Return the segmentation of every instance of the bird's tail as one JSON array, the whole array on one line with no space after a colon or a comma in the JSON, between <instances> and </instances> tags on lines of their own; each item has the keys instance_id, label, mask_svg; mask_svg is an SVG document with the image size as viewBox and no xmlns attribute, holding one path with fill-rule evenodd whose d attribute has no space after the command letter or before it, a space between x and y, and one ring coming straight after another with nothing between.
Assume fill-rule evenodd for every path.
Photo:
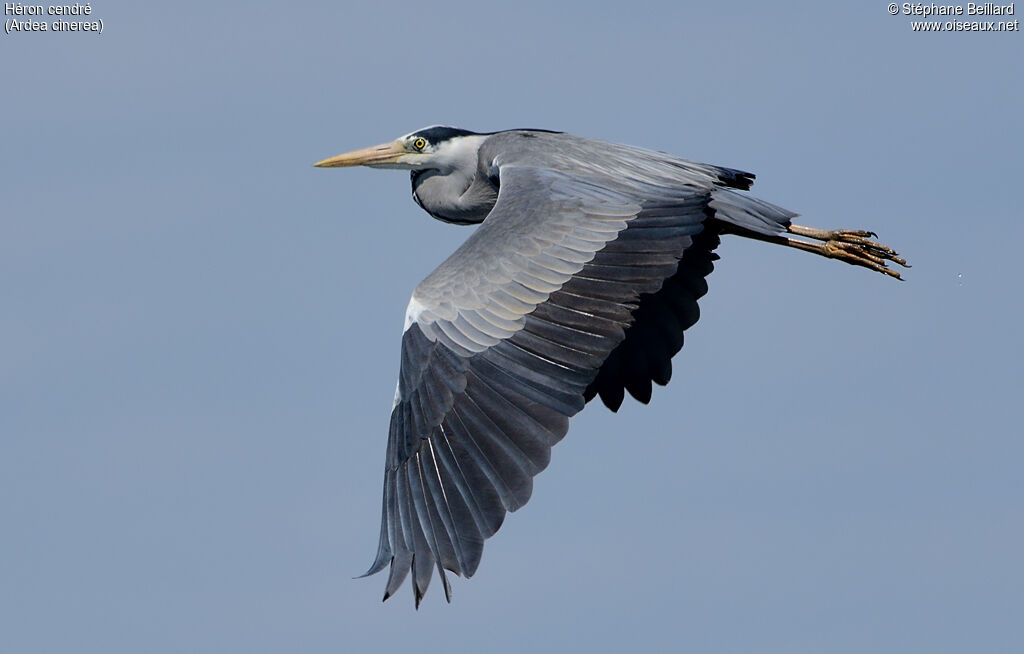
<instances>
[{"instance_id":1,"label":"bird's tail","mask_svg":"<svg viewBox=\"0 0 1024 654\"><path fill-rule=\"evenodd\" d=\"M786 233L792 221L798 214L746 194L727 189L718 188L713 190L709 208L714 211L714 218L722 223L767 236L772 236Z\"/></svg>"}]
</instances>

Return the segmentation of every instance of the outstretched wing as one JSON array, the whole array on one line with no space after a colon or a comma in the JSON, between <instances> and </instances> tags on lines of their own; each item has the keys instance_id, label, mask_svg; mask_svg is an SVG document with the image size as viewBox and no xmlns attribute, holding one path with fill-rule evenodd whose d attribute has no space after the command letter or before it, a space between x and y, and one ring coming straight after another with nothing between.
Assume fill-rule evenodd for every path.
<instances>
[{"instance_id":1,"label":"outstretched wing","mask_svg":"<svg viewBox=\"0 0 1024 654\"><path fill-rule=\"evenodd\" d=\"M411 571L417 606L436 568L451 599L445 570L471 577L480 563L484 540L498 531L506 513L524 505L531 495L533 478L549 464L551 447L566 434L569 418L597 393L615 409L625 389L641 399L649 399L651 381L666 383L668 359L682 346L681 331L696 322L696 300L704 293L718 239L715 219L732 212L748 221L762 219L758 207L720 194L749 187L752 175L564 135L513 132L495 135L480 149L481 170L499 182L498 200L488 216L464 244L418 286L410 300L403 339L400 377L391 419L385 473L380 545L369 575L391 566L384 599L392 595Z\"/></svg>"},{"instance_id":2,"label":"outstretched wing","mask_svg":"<svg viewBox=\"0 0 1024 654\"><path fill-rule=\"evenodd\" d=\"M653 293L676 271L678 260L702 227L709 194L667 189L643 202L589 180L547 168L502 166L499 199L487 219L461 247L417 288L410 303L402 346L401 372L391 420L386 464L380 546L370 574L392 566L384 598L393 594L411 570L417 603L428 587L435 566L451 596L444 569L470 577L479 565L484 541L500 527L506 513L525 505L532 491L532 478L548 465L551 447L567 433L568 418L585 406L584 394L604 360L622 340L641 293Z\"/></svg>"}]
</instances>

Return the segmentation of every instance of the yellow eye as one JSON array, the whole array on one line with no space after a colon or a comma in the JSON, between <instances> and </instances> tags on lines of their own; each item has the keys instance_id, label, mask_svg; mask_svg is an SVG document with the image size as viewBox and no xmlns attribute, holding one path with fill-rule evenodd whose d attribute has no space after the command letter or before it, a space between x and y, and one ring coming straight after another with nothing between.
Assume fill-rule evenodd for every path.
<instances>
[{"instance_id":1,"label":"yellow eye","mask_svg":"<svg viewBox=\"0 0 1024 654\"><path fill-rule=\"evenodd\" d=\"M413 143L414 148L417 150L423 150L427 143L426 143L425 139L421 138L417 138Z\"/></svg>"}]
</instances>

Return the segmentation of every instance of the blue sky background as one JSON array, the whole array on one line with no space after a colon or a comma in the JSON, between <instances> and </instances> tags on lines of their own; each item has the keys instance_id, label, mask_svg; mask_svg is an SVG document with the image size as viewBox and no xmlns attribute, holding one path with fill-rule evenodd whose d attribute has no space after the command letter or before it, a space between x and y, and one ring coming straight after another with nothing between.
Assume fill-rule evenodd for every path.
<instances>
[{"instance_id":1,"label":"blue sky background","mask_svg":"<svg viewBox=\"0 0 1024 654\"><path fill-rule=\"evenodd\" d=\"M105 33L1 35L0 244L0 626L5 652L86 652L591 651L806 652L1011 652L1024 640L1024 528L1022 510L1021 179L1024 49L1021 33L912 33L907 16L890 16L884 3L524 3L247 3L244 10L199 3L93 3ZM313 169L312 162L435 123L484 131L532 125L638 145L757 172L756 195L801 213L805 225L873 229L914 263L905 283L783 248L729 238L671 382L647 408L631 402L616 416L595 405L577 417L525 507L489 543L476 578L454 581L454 604L445 606L437 581L417 613L408 587L382 605L384 575L357 581L376 549L384 451L405 305L412 288L470 232L433 221L410 201L408 175L391 171Z\"/></svg>"}]
</instances>

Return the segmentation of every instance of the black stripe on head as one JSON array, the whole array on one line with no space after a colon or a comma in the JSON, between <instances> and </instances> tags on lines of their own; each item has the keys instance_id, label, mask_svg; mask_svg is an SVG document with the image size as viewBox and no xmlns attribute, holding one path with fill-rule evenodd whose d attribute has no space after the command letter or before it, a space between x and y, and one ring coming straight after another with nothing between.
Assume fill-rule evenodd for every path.
<instances>
[{"instance_id":1,"label":"black stripe on head","mask_svg":"<svg viewBox=\"0 0 1024 654\"><path fill-rule=\"evenodd\" d=\"M446 126L432 126L420 130L410 134L410 138L422 137L431 144L436 145L442 142L458 137L478 134L468 130Z\"/></svg>"},{"instance_id":2,"label":"black stripe on head","mask_svg":"<svg viewBox=\"0 0 1024 654\"><path fill-rule=\"evenodd\" d=\"M559 131L534 128L518 128L493 132L488 132L480 133L455 127L434 125L417 131L409 135L410 138L421 137L425 139L433 145L435 145L454 138L472 135L483 135L487 136L511 131L559 134L564 133Z\"/></svg>"}]
</instances>

